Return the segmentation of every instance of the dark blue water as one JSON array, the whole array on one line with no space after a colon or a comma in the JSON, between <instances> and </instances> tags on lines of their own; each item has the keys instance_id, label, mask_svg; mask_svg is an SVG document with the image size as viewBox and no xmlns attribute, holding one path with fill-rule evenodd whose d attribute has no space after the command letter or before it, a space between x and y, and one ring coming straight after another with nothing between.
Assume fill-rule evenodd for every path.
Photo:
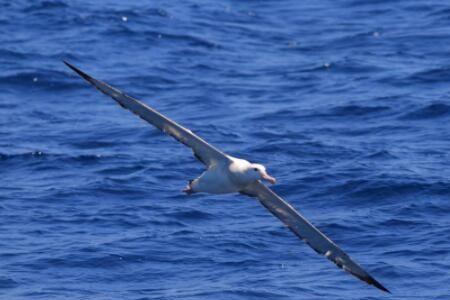
<instances>
[{"instance_id":1,"label":"dark blue water","mask_svg":"<svg viewBox=\"0 0 450 300\"><path fill-rule=\"evenodd\" d=\"M210 0L142 3L138 1L17 1L0 1L0 299L446 299L450 299L450 99L450 3L446 1L214 1ZM180 192L188 180L202 173L202 167L186 148L157 131L84 83L60 62L65 58L84 70L144 100L230 154L263 163L279 182L274 188L394 293L386 295L343 272L305 245L255 201L240 195L196 195L188 198Z\"/></svg>"}]
</instances>

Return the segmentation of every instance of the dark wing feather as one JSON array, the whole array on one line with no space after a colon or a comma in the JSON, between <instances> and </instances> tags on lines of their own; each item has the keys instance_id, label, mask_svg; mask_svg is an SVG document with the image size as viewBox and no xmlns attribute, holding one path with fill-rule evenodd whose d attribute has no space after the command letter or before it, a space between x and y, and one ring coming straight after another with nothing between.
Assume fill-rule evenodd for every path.
<instances>
[{"instance_id":1,"label":"dark wing feather","mask_svg":"<svg viewBox=\"0 0 450 300\"><path fill-rule=\"evenodd\" d=\"M183 127L142 102L127 95L121 91L105 83L90 76L67 62L64 61L65 64L93 86L103 93L111 97L121 106L129 110L144 120L155 126L163 132L173 137L180 142L193 150L194 156L208 167L210 167L222 161L228 161L228 157L223 153L205 141L188 129Z\"/></svg>"},{"instance_id":2,"label":"dark wing feather","mask_svg":"<svg viewBox=\"0 0 450 300\"><path fill-rule=\"evenodd\" d=\"M318 253L323 255L338 266L363 281L376 287L385 292L390 292L385 287L366 272L332 241L308 221L300 214L288 203L259 181L257 181L246 188L241 193L258 198L262 205L267 208L270 212L278 218L296 235L303 240Z\"/></svg>"}]
</instances>

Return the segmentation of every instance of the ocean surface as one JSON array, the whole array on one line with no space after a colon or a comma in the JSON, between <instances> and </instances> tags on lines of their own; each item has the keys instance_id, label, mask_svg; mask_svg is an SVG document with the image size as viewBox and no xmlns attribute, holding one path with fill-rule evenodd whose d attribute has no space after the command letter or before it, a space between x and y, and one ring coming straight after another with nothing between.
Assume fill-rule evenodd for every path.
<instances>
[{"instance_id":1,"label":"ocean surface","mask_svg":"<svg viewBox=\"0 0 450 300\"><path fill-rule=\"evenodd\" d=\"M0 1L0 299L193 299L423 299L450 300L450 1L211 1L73 1L65 0L33 1ZM272 188L287 200L392 292L389 296L343 272L298 239L256 201L241 195L184 195L180 189L204 170L187 148L164 135L86 84L62 63L62 59L144 101L232 155L265 164L279 182Z\"/></svg>"}]
</instances>

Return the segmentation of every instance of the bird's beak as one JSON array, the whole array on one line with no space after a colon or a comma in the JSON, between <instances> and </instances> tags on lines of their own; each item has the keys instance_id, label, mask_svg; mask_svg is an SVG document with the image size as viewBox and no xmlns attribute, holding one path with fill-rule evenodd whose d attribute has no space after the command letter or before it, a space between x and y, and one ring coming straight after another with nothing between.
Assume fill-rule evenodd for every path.
<instances>
[{"instance_id":1,"label":"bird's beak","mask_svg":"<svg viewBox=\"0 0 450 300\"><path fill-rule=\"evenodd\" d=\"M272 177L266 173L262 174L262 179L263 179L271 183L271 184L275 184L276 183L276 179L273 177Z\"/></svg>"}]
</instances>

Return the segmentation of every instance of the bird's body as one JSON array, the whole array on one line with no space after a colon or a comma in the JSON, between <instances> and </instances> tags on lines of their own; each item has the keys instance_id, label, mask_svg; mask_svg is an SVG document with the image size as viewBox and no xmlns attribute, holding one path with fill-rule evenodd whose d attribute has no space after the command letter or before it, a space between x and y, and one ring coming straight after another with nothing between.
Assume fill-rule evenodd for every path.
<instances>
[{"instance_id":1,"label":"bird's body","mask_svg":"<svg viewBox=\"0 0 450 300\"><path fill-rule=\"evenodd\" d=\"M258 164L253 164L244 159L240 159L229 156L227 156L228 160L220 162L209 168L197 178L189 182L188 186L184 191L188 193L203 192L213 194L221 194L242 192L249 184L261 178L260 176L268 176L263 167Z\"/></svg>"},{"instance_id":2,"label":"bird's body","mask_svg":"<svg viewBox=\"0 0 450 300\"><path fill-rule=\"evenodd\" d=\"M105 83L86 74L65 61L65 64L103 93L111 97L121 106L129 110L165 133L192 149L196 158L206 166L206 170L196 179L189 181L188 185L184 191L188 194L203 192L213 194L238 193L254 197L296 235L314 249L317 253L321 254L341 268L362 280L386 292L390 292L356 263L340 248L307 220L293 207L260 181L264 180L273 184L277 181L267 173L266 169L263 165L252 163L246 160L233 157L224 153L208 143L188 129L180 125L142 102L129 96Z\"/></svg>"},{"instance_id":3,"label":"bird's body","mask_svg":"<svg viewBox=\"0 0 450 300\"><path fill-rule=\"evenodd\" d=\"M189 194L194 193L203 192L213 194L222 194L238 192L242 187L232 179L233 175L229 169L229 165L225 164L220 164L206 170L197 178L191 181L190 181L188 185L184 191Z\"/></svg>"}]
</instances>

